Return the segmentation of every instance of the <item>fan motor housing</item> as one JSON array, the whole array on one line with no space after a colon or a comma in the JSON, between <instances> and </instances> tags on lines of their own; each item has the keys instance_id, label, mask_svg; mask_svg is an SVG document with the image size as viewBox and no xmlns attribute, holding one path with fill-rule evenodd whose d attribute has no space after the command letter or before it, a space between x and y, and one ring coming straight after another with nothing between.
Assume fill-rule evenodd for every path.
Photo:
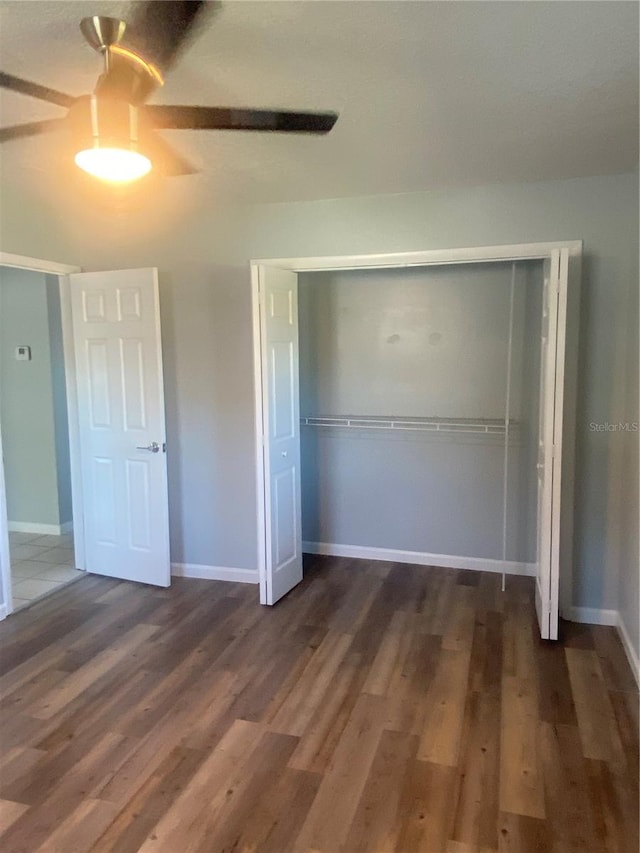
<instances>
[{"instance_id":1,"label":"fan motor housing","mask_svg":"<svg viewBox=\"0 0 640 853\"><path fill-rule=\"evenodd\" d=\"M139 111L137 107L124 100L93 95L79 97L68 112L75 144L80 148L110 147L133 150L139 150L141 131L139 119Z\"/></svg>"}]
</instances>

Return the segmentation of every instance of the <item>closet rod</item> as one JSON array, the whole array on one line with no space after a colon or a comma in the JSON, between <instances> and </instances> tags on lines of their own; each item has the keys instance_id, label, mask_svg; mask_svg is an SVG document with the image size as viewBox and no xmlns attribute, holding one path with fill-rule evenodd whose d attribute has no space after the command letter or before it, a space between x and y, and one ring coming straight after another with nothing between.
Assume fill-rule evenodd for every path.
<instances>
[{"instance_id":1,"label":"closet rod","mask_svg":"<svg viewBox=\"0 0 640 853\"><path fill-rule=\"evenodd\" d=\"M358 429L393 430L439 432L486 434L504 434L508 427L515 428L516 424L513 420L507 424L504 418L498 419L457 419L435 418L381 417L369 416L307 416L300 419L300 425L314 427L330 427Z\"/></svg>"}]
</instances>

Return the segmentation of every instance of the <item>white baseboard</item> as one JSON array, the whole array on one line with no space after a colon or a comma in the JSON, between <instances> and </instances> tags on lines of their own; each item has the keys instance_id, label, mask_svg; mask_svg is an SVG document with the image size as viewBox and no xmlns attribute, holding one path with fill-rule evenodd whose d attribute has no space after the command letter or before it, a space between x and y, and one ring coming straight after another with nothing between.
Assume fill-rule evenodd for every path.
<instances>
[{"instance_id":1,"label":"white baseboard","mask_svg":"<svg viewBox=\"0 0 640 853\"><path fill-rule=\"evenodd\" d=\"M625 623L621 615L618 612L618 617L617 626L623 647L625 651L631 668L639 688L640 686L640 661L637 650L633 646Z\"/></svg>"},{"instance_id":2,"label":"white baseboard","mask_svg":"<svg viewBox=\"0 0 640 853\"><path fill-rule=\"evenodd\" d=\"M604 609L584 607L571 607L566 618L570 621L595 625L612 626L618 626L619 622L619 615L617 610Z\"/></svg>"},{"instance_id":3,"label":"white baseboard","mask_svg":"<svg viewBox=\"0 0 640 853\"><path fill-rule=\"evenodd\" d=\"M0 621L4 620L7 617L8 613L8 606L5 604L0 604Z\"/></svg>"},{"instance_id":4,"label":"white baseboard","mask_svg":"<svg viewBox=\"0 0 640 853\"><path fill-rule=\"evenodd\" d=\"M198 564L176 563L171 563L171 576L191 578L235 582L253 584L259 584L259 579L258 572L255 570L221 567Z\"/></svg>"},{"instance_id":5,"label":"white baseboard","mask_svg":"<svg viewBox=\"0 0 640 853\"><path fill-rule=\"evenodd\" d=\"M72 532L73 526L72 522L66 522L61 525L37 523L31 522L24 522L8 521L8 528L9 532L16 532L31 533L35 535L60 535Z\"/></svg>"},{"instance_id":6,"label":"white baseboard","mask_svg":"<svg viewBox=\"0 0 640 853\"><path fill-rule=\"evenodd\" d=\"M535 564L521 562L439 554L361 546L345 545L332 543L302 542L302 548L305 553L371 560L377 560L458 569L493 572L527 576L535 576Z\"/></svg>"}]
</instances>

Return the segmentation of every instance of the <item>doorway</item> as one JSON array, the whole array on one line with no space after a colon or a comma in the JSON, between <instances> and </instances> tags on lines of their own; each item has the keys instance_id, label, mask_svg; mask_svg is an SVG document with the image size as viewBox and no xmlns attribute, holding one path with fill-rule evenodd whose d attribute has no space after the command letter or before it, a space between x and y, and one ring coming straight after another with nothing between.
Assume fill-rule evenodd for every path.
<instances>
[{"instance_id":1,"label":"doorway","mask_svg":"<svg viewBox=\"0 0 640 853\"><path fill-rule=\"evenodd\" d=\"M69 346L70 318L68 275L80 269L75 266L0 252L0 268L15 281L11 296L7 285L5 295L5 317L11 301L11 311L22 332L38 342L15 339L15 327L3 339L3 376L12 386L5 410L4 425L0 417L0 540L1 618L76 578L84 566L84 545L81 490L77 484L77 430L75 416L75 371ZM48 440L49 445L48 460L48 499L42 500L43 473L39 465L25 479L21 469L30 466ZM40 430L33 439L38 445L35 449L18 429ZM34 493L45 506L33 506ZM16 395L22 402L21 410L15 411ZM40 323L33 322L35 313Z\"/></svg>"},{"instance_id":2,"label":"doorway","mask_svg":"<svg viewBox=\"0 0 640 853\"><path fill-rule=\"evenodd\" d=\"M62 344L67 402L72 532L60 527L64 542L53 544L66 550L65 556L59 550L49 558L69 557L73 545L74 569L166 587L170 584L168 497L158 276L156 268L83 273L78 268L0 252L0 265L58 276ZM5 465L0 463L0 576L1 580L0 619L13 612ZM24 555L52 543L44 540L39 543L12 536ZM27 353L28 341L15 346ZM0 430L0 459L2 455L2 435Z\"/></svg>"},{"instance_id":3,"label":"doorway","mask_svg":"<svg viewBox=\"0 0 640 853\"><path fill-rule=\"evenodd\" d=\"M44 272L0 266L0 420L2 431L13 611L17 610L79 578L83 573L76 568L74 551L68 416L59 278Z\"/></svg>"},{"instance_id":4,"label":"doorway","mask_svg":"<svg viewBox=\"0 0 640 853\"><path fill-rule=\"evenodd\" d=\"M504 435L502 551L497 560L470 560L454 567L509 571L524 566L536 579L536 604L541 637L557 638L560 589L565 602L570 601L570 564L572 453L562 456L562 440L571 427L571 408L564 409L565 386L574 379L567 367L574 362L577 337L573 328L567 343L567 306L575 303L578 287L569 288L569 260L571 256L575 286L582 244L578 243L532 244L385 255L332 258L274 259L252 262L256 391L257 510L262 603L272 604L302 578L301 434L300 421L298 313L298 272L418 268L483 267L493 264L512 266L511 305L512 314L516 262L537 262L544 275L537 312L539 356L537 387L539 391L539 423L535 423L538 440L531 454L531 441L519 457L531 463L527 476L534 487L537 478L537 501L526 488L528 506L537 504L537 526L533 558L509 560L508 523L513 490L507 503L507 486L512 484L507 458L514 447L508 399L502 423L490 424L496 417L465 417L464 405L451 431L481 427ZM415 430L418 419L423 429L440 429L439 417L405 417L402 423L382 423L374 418L345 423L347 411L325 424L303 412L304 427L366 430L398 428ZM397 545L386 551L389 560L452 566L441 553L417 553L413 545L405 549ZM384 559L385 548L354 548L348 555L359 556ZM563 510L566 518L561 532L560 521ZM560 554L564 557L561 583ZM481 525L476 533L487 533Z\"/></svg>"}]
</instances>

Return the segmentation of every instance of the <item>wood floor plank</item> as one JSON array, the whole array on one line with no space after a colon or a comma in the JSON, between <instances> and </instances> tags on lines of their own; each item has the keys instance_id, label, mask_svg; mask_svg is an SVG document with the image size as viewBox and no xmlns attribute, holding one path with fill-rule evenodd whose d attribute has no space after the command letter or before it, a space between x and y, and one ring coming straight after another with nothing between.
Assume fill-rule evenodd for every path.
<instances>
[{"instance_id":1,"label":"wood floor plank","mask_svg":"<svg viewBox=\"0 0 640 853\"><path fill-rule=\"evenodd\" d=\"M441 639L438 635L422 634L414 632L404 638L397 659L397 665L390 682L387 693L387 716L385 724L386 729L406 732L422 736L425 729L425 719L429 710L428 694L438 669L437 665L441 649Z\"/></svg>"},{"instance_id":2,"label":"wood floor plank","mask_svg":"<svg viewBox=\"0 0 640 853\"><path fill-rule=\"evenodd\" d=\"M504 812L501 816L499 836L499 853L539 853L548 851L552 849L548 827L545 821L528 816Z\"/></svg>"},{"instance_id":3,"label":"wood floor plank","mask_svg":"<svg viewBox=\"0 0 640 853\"><path fill-rule=\"evenodd\" d=\"M500 612L480 610L475 624L471 652L469 683L470 690L481 693L494 693L500 696L503 666L503 616Z\"/></svg>"},{"instance_id":4,"label":"wood floor plank","mask_svg":"<svg viewBox=\"0 0 640 853\"><path fill-rule=\"evenodd\" d=\"M91 660L84 666L70 675L61 685L57 685L41 698L40 702L29 711L30 715L39 719L48 719L86 690L106 672L113 669L122 659L131 654L140 643L158 632L158 626L141 624L134 627L113 644Z\"/></svg>"},{"instance_id":5,"label":"wood floor plank","mask_svg":"<svg viewBox=\"0 0 640 853\"><path fill-rule=\"evenodd\" d=\"M204 761L169 809L162 815L139 848L140 852L158 851L173 853L177 850L186 851L196 849L201 837L201 829L224 805L227 798L242 778L242 772L264 732L264 727L256 723L241 720L237 720L217 746Z\"/></svg>"},{"instance_id":6,"label":"wood floor plank","mask_svg":"<svg viewBox=\"0 0 640 853\"><path fill-rule=\"evenodd\" d=\"M344 659L353 639L351 635L330 631L325 636L307 665L298 676L296 683L286 697L272 721L271 726L277 732L299 736L303 734L317 709L330 689L336 673Z\"/></svg>"},{"instance_id":7,"label":"wood floor plank","mask_svg":"<svg viewBox=\"0 0 640 853\"><path fill-rule=\"evenodd\" d=\"M296 843L296 849L304 850L308 849L330 851L340 850L348 833L370 770L382 733L385 715L385 697L362 694L356 703L338 744Z\"/></svg>"},{"instance_id":8,"label":"wood floor plank","mask_svg":"<svg viewBox=\"0 0 640 853\"><path fill-rule=\"evenodd\" d=\"M415 758L419 742L418 736L403 732L383 731L356 811L345 844L345 850L361 853L383 853L394 848L396 839L398 810L400 797L410 764Z\"/></svg>"},{"instance_id":9,"label":"wood floor plank","mask_svg":"<svg viewBox=\"0 0 640 853\"><path fill-rule=\"evenodd\" d=\"M29 806L23 803L19 803L0 799L0 836L20 817L29 809Z\"/></svg>"},{"instance_id":10,"label":"wood floor plank","mask_svg":"<svg viewBox=\"0 0 640 853\"><path fill-rule=\"evenodd\" d=\"M113 821L117 813L117 807L110 803L96 799L89 798L81 801L75 810L55 828L51 834L37 849L34 853L51 853L51 851L73 851L73 853L92 853L97 849L95 842L103 832L104 828Z\"/></svg>"},{"instance_id":11,"label":"wood floor plank","mask_svg":"<svg viewBox=\"0 0 640 853\"><path fill-rule=\"evenodd\" d=\"M475 586L469 586L462 584L457 584L453 591L448 623L445 629L442 640L442 648L458 651L470 650L473 638L476 614L476 591Z\"/></svg>"},{"instance_id":12,"label":"wood floor plank","mask_svg":"<svg viewBox=\"0 0 640 853\"><path fill-rule=\"evenodd\" d=\"M343 732L359 694L359 690L364 678L360 665L361 660L360 655L351 653L343 662L336 675L329 692L324 698L322 704L318 706L289 763L291 767L316 773L323 773Z\"/></svg>"},{"instance_id":13,"label":"wood floor plank","mask_svg":"<svg viewBox=\"0 0 640 853\"><path fill-rule=\"evenodd\" d=\"M22 777L27 773L47 756L46 750L17 746L7 750L0 760L0 783L4 789Z\"/></svg>"},{"instance_id":14,"label":"wood floor plank","mask_svg":"<svg viewBox=\"0 0 640 853\"><path fill-rule=\"evenodd\" d=\"M296 737L266 730L251 757L250 767L226 790L224 802L220 809L209 811L199 827L198 834L190 833L188 850L197 853L208 853L212 850L246 849L245 833L250 837L254 829L254 821L260 822L261 804L268 799L269 789L285 770L287 762L297 743Z\"/></svg>"},{"instance_id":15,"label":"wood floor plank","mask_svg":"<svg viewBox=\"0 0 640 853\"><path fill-rule=\"evenodd\" d=\"M126 739L108 732L95 744L93 748L60 778L53 767L46 768L40 774L30 777L23 791L19 792L20 800L33 803L32 807L14 823L1 837L0 844L12 853L30 853L46 842L59 825L77 808L79 800L92 797L96 788L100 786L112 763L117 766L125 757L128 746Z\"/></svg>"},{"instance_id":16,"label":"wood floor plank","mask_svg":"<svg viewBox=\"0 0 640 853\"><path fill-rule=\"evenodd\" d=\"M251 586L177 578L167 590L90 576L0 623L0 689L0 849L9 853L284 853L412 853L634 853L638 848L638 693L618 638L613 629L562 622L560 643L539 640L532 578L509 577L503 594L498 575L316 556L305 559L305 580L274 608L260 608Z\"/></svg>"},{"instance_id":17,"label":"wood floor plank","mask_svg":"<svg viewBox=\"0 0 640 853\"><path fill-rule=\"evenodd\" d=\"M545 807L551 846L550 853L576 853L580 851L597 850L603 841L597 834L592 817L587 778L587 766L583 755L577 725L542 723L540 744L545 786Z\"/></svg>"},{"instance_id":18,"label":"wood floor plank","mask_svg":"<svg viewBox=\"0 0 640 853\"><path fill-rule=\"evenodd\" d=\"M258 850L262 853L287 853L294 849L296 839L304 822L322 779L322 775L288 768L282 768L276 780L271 781L253 805L250 818L243 827L237 839L236 849L249 851Z\"/></svg>"},{"instance_id":19,"label":"wood floor plank","mask_svg":"<svg viewBox=\"0 0 640 853\"><path fill-rule=\"evenodd\" d=\"M640 849L640 843L638 823L638 800L616 775L606 761L586 759L587 773L591 809L597 836L603 850L619 853L628 853Z\"/></svg>"},{"instance_id":20,"label":"wood floor plank","mask_svg":"<svg viewBox=\"0 0 640 853\"><path fill-rule=\"evenodd\" d=\"M210 719L210 712L221 709L210 701L207 688L215 686L223 690L229 680L212 671L202 685L203 689L195 688L185 691L169 705L165 705L165 713L148 721L146 733L139 732L139 737L132 745L126 760L113 772L97 794L100 798L121 804L126 802L150 776L154 776L157 769L177 747L197 750L199 746L196 733L204 722ZM118 723L118 730L131 731L125 726ZM220 737L225 733L221 730Z\"/></svg>"},{"instance_id":21,"label":"wood floor plank","mask_svg":"<svg viewBox=\"0 0 640 853\"><path fill-rule=\"evenodd\" d=\"M467 697L456 789L454 816L451 839L476 847L494 850L498 847L497 827L499 814L501 713L500 696L494 693L480 694L471 691Z\"/></svg>"},{"instance_id":22,"label":"wood floor plank","mask_svg":"<svg viewBox=\"0 0 640 853\"><path fill-rule=\"evenodd\" d=\"M426 699L427 709L423 732L417 757L423 761L455 767L458 763L470 658L470 651L442 649L439 656L436 673Z\"/></svg>"},{"instance_id":23,"label":"wood floor plank","mask_svg":"<svg viewBox=\"0 0 640 853\"><path fill-rule=\"evenodd\" d=\"M204 759L203 753L178 747L172 749L137 788L123 807L113 802L109 803L114 813L111 820L97 836L92 848L92 853L135 853L140 847L150 833L196 773Z\"/></svg>"},{"instance_id":24,"label":"wood floor plank","mask_svg":"<svg viewBox=\"0 0 640 853\"><path fill-rule=\"evenodd\" d=\"M411 615L405 611L396 611L393 615L386 633L372 664L363 687L363 692L381 696L387 693L397 660L406 637L410 635L407 625Z\"/></svg>"},{"instance_id":25,"label":"wood floor plank","mask_svg":"<svg viewBox=\"0 0 640 853\"><path fill-rule=\"evenodd\" d=\"M566 656L557 654L557 644L540 642L537 646L536 653L540 684L544 684L544 689L539 691L539 709L540 719L547 722L577 726L577 720L574 700Z\"/></svg>"},{"instance_id":26,"label":"wood floor plank","mask_svg":"<svg viewBox=\"0 0 640 853\"><path fill-rule=\"evenodd\" d=\"M591 626L594 643L594 649L598 657L605 684L607 689L626 692L637 693L638 687L630 667L619 635L615 628L610 626Z\"/></svg>"},{"instance_id":27,"label":"wood floor plank","mask_svg":"<svg viewBox=\"0 0 640 853\"><path fill-rule=\"evenodd\" d=\"M540 757L540 725L535 687L531 681L514 676L504 676L503 681L501 721L500 809L504 812L540 819L545 818L544 786Z\"/></svg>"},{"instance_id":28,"label":"wood floor plank","mask_svg":"<svg viewBox=\"0 0 640 853\"><path fill-rule=\"evenodd\" d=\"M401 793L398 814L398 823L394 850L398 853L413 853L419 851L440 851L446 849L447 841L451 834L456 777L455 768L423 761L414 761L409 764L404 787Z\"/></svg>"},{"instance_id":29,"label":"wood floor plank","mask_svg":"<svg viewBox=\"0 0 640 853\"><path fill-rule=\"evenodd\" d=\"M615 722L615 718L602 673L598 657L595 651L585 649L567 648L565 652L568 666L584 757L599 760L619 760L622 756L622 749Z\"/></svg>"}]
</instances>

